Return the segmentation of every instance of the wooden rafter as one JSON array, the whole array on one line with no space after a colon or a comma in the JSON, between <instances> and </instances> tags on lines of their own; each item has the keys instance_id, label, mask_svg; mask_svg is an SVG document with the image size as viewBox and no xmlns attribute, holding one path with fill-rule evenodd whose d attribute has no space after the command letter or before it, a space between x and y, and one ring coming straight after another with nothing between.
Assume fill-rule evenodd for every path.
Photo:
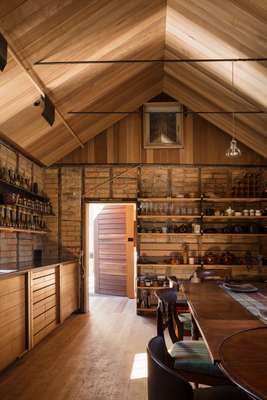
<instances>
[{"instance_id":1,"label":"wooden rafter","mask_svg":"<svg viewBox=\"0 0 267 400\"><path fill-rule=\"evenodd\" d=\"M10 37L2 29L2 33L8 42L8 50L12 57L25 73L29 79L42 96L45 96L45 94L48 94L48 90L47 89L41 80L32 68L32 67L28 65L27 61L22 61L20 57L18 56L17 52L13 46ZM72 128L66 120L63 115L55 105L55 113L71 135L76 141L80 147L83 147L84 145ZM52 94L49 92L49 97Z\"/></svg>"}]
</instances>

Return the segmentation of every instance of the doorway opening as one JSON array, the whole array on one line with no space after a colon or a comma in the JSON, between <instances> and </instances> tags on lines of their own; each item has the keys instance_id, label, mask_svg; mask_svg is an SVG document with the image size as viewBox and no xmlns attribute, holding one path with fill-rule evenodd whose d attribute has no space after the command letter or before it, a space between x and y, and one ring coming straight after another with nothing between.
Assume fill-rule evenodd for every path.
<instances>
[{"instance_id":1,"label":"doorway opening","mask_svg":"<svg viewBox=\"0 0 267 400\"><path fill-rule=\"evenodd\" d=\"M90 296L106 295L111 296L120 296L132 299L135 298L136 266L135 224L136 216L136 203L114 202L104 203L98 202L86 203L86 244L85 248L86 272L86 288L88 300L88 305Z\"/></svg>"}]
</instances>

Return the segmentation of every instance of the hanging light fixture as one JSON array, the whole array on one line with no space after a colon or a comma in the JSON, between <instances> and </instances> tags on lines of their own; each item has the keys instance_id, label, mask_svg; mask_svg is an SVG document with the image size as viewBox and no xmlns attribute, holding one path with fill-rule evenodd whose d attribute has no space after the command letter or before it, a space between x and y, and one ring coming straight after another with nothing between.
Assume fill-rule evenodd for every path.
<instances>
[{"instance_id":1,"label":"hanging light fixture","mask_svg":"<svg viewBox=\"0 0 267 400\"><path fill-rule=\"evenodd\" d=\"M233 131L232 140L231 138L230 146L226 152L226 156L230 158L236 158L242 155L242 153L240 149L237 144L237 140L235 138L235 113L233 113Z\"/></svg>"},{"instance_id":2,"label":"hanging light fixture","mask_svg":"<svg viewBox=\"0 0 267 400\"><path fill-rule=\"evenodd\" d=\"M233 129L231 143L230 141L230 146L226 152L226 156L230 158L236 158L241 156L242 154L241 150L240 149L237 144L237 140L235 138L235 114L234 111L232 115L233 119ZM234 89L234 64L232 61L232 86Z\"/></svg>"}]
</instances>

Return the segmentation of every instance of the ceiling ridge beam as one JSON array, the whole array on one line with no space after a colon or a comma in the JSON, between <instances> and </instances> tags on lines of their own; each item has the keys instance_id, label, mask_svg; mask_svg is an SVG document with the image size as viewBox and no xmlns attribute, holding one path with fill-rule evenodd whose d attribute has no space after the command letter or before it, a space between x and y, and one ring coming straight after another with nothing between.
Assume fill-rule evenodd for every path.
<instances>
[{"instance_id":1,"label":"ceiling ridge beam","mask_svg":"<svg viewBox=\"0 0 267 400\"><path fill-rule=\"evenodd\" d=\"M2 30L3 36L7 39L8 43L8 50L15 61L25 73L29 79L43 97L46 93L51 99L51 94L46 87L34 70L33 70L31 66L25 66L24 62L20 58L17 53L12 46L12 42L8 34L7 34ZM76 141L80 147L84 147L83 143L66 120L63 115L54 104L56 114L65 127L71 135Z\"/></svg>"}]
</instances>

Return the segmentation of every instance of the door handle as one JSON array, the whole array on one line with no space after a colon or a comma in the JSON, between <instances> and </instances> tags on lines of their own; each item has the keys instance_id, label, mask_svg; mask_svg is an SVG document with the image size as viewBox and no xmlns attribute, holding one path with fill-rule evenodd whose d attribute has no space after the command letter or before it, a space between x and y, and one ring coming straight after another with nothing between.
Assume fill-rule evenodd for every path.
<instances>
[{"instance_id":1,"label":"door handle","mask_svg":"<svg viewBox=\"0 0 267 400\"><path fill-rule=\"evenodd\" d=\"M128 237L128 242L133 242L135 240L131 237Z\"/></svg>"}]
</instances>

